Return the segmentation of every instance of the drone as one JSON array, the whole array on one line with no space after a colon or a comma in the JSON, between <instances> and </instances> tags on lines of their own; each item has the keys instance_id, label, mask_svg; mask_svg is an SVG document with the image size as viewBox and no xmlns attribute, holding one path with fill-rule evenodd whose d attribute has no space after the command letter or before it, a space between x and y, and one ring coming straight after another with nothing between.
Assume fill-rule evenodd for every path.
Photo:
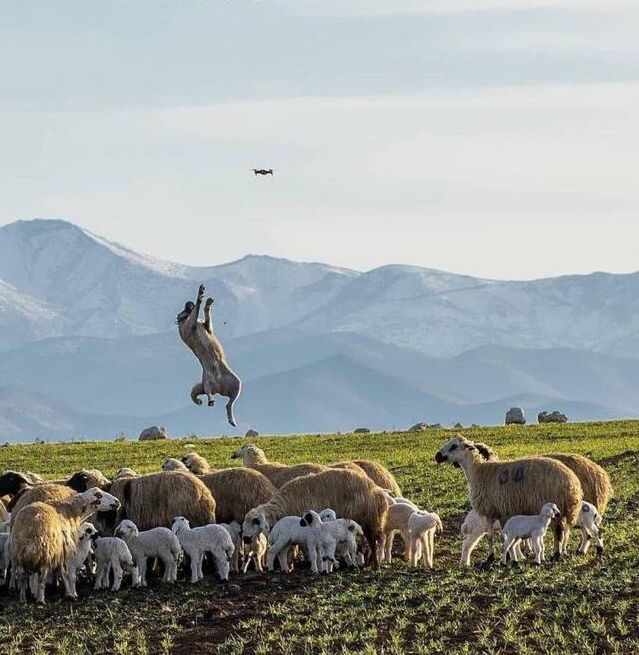
<instances>
[{"instance_id":1,"label":"drone","mask_svg":"<svg viewBox=\"0 0 639 655\"><path fill-rule=\"evenodd\" d=\"M273 169L252 169L255 175L255 176L260 175L264 176L269 175L273 176Z\"/></svg>"}]
</instances>

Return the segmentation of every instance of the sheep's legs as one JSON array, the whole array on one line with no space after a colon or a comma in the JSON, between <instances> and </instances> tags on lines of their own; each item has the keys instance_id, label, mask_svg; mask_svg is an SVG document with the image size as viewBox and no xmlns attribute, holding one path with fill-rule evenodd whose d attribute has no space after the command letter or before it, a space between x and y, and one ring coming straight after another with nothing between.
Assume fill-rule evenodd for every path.
<instances>
[{"instance_id":1,"label":"sheep's legs","mask_svg":"<svg viewBox=\"0 0 639 655\"><path fill-rule=\"evenodd\" d=\"M44 568L37 574L37 590L36 601L38 604L45 605L45 592L46 580L48 572L48 568Z\"/></svg>"},{"instance_id":2,"label":"sheep's legs","mask_svg":"<svg viewBox=\"0 0 639 655\"><path fill-rule=\"evenodd\" d=\"M460 563L464 566L470 566L470 561L471 555L473 551L481 540L485 534L471 534L466 536L463 542L462 546L461 559Z\"/></svg>"},{"instance_id":3,"label":"sheep's legs","mask_svg":"<svg viewBox=\"0 0 639 655\"><path fill-rule=\"evenodd\" d=\"M111 591L114 592L119 590L122 582L123 576L123 570L119 562L117 560L113 562L113 570L114 576L113 583L111 587ZM108 578L105 583L108 587Z\"/></svg>"},{"instance_id":4,"label":"sheep's legs","mask_svg":"<svg viewBox=\"0 0 639 655\"><path fill-rule=\"evenodd\" d=\"M501 561L502 565L507 565L507 557L510 552L511 557L513 557L513 553L511 552L511 548L516 541L516 537L506 537L504 540L502 555Z\"/></svg>"},{"instance_id":5,"label":"sheep's legs","mask_svg":"<svg viewBox=\"0 0 639 655\"><path fill-rule=\"evenodd\" d=\"M199 557L196 557L194 553L189 553L191 561L190 565L191 569L191 583L195 583L198 582L199 576ZM165 562L165 571L164 582L170 582L170 566L169 562Z\"/></svg>"},{"instance_id":6,"label":"sheep's legs","mask_svg":"<svg viewBox=\"0 0 639 655\"><path fill-rule=\"evenodd\" d=\"M429 565L431 569L433 568L434 550L434 537L436 528L432 528L429 532Z\"/></svg>"},{"instance_id":7,"label":"sheep's legs","mask_svg":"<svg viewBox=\"0 0 639 655\"><path fill-rule=\"evenodd\" d=\"M564 519L559 519L561 520L556 521L554 529L554 549L553 560L557 560L561 559L563 552L564 537L566 529L566 524Z\"/></svg>"},{"instance_id":8,"label":"sheep's legs","mask_svg":"<svg viewBox=\"0 0 639 655\"><path fill-rule=\"evenodd\" d=\"M535 555L535 564L541 565L544 558L544 548L543 537L538 537L533 540L533 547Z\"/></svg>"}]
</instances>

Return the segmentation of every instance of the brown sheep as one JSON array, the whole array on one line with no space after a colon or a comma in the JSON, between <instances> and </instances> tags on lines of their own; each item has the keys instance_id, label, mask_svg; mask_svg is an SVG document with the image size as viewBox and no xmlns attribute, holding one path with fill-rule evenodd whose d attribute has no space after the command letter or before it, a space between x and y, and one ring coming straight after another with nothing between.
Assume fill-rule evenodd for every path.
<instances>
[{"instance_id":1,"label":"brown sheep","mask_svg":"<svg viewBox=\"0 0 639 655\"><path fill-rule=\"evenodd\" d=\"M213 470L208 463L206 459L195 452L191 452L183 456L181 461L192 474L201 475L211 472Z\"/></svg>"},{"instance_id":2,"label":"brown sheep","mask_svg":"<svg viewBox=\"0 0 639 655\"><path fill-rule=\"evenodd\" d=\"M33 486L24 490L13 498L9 506L12 518L12 524L19 511L23 508L33 503L38 502L50 504L60 502L67 501L75 497L77 492L65 485L50 483L41 483Z\"/></svg>"},{"instance_id":3,"label":"brown sheep","mask_svg":"<svg viewBox=\"0 0 639 655\"><path fill-rule=\"evenodd\" d=\"M235 520L241 523L249 510L270 500L276 494L277 489L266 476L256 470L245 468L229 468L205 474L199 478L208 488L215 499L217 521L221 523L230 523Z\"/></svg>"},{"instance_id":4,"label":"brown sheep","mask_svg":"<svg viewBox=\"0 0 639 655\"><path fill-rule=\"evenodd\" d=\"M393 475L382 465L374 461L357 459L352 462L360 467L370 479L383 489L387 489L393 496L402 496L401 490Z\"/></svg>"},{"instance_id":5,"label":"brown sheep","mask_svg":"<svg viewBox=\"0 0 639 655\"><path fill-rule=\"evenodd\" d=\"M170 471L116 480L111 485L110 492L119 499L122 505L117 516L108 517L108 523L102 527L109 532L115 520L131 519L142 532L157 527L171 527L173 519L177 516L184 516L195 527L215 522L216 503L209 490L203 482L191 474Z\"/></svg>"},{"instance_id":6,"label":"brown sheep","mask_svg":"<svg viewBox=\"0 0 639 655\"><path fill-rule=\"evenodd\" d=\"M239 458L243 459L244 466L258 471L264 474L278 489L296 477L319 473L329 470L329 467L320 464L306 463L291 465L287 465L268 461L263 450L252 444L248 444L235 451L231 455L232 459Z\"/></svg>"},{"instance_id":7,"label":"brown sheep","mask_svg":"<svg viewBox=\"0 0 639 655\"><path fill-rule=\"evenodd\" d=\"M321 511L328 507L333 509L339 516L351 519L359 523L370 546L373 565L378 568L378 547L384 528L388 510L388 506L385 493L370 480L352 471L337 469L330 469L323 472L294 479L282 487L271 500L250 510L244 518L243 532L245 540L261 530L268 530L276 521L285 516L300 515L309 510Z\"/></svg>"},{"instance_id":8,"label":"brown sheep","mask_svg":"<svg viewBox=\"0 0 639 655\"><path fill-rule=\"evenodd\" d=\"M577 521L583 497L580 481L569 468L557 460L543 457L531 457L508 461L487 461L474 444L459 435L446 443L436 454L435 459L437 463L449 462L463 469L468 482L471 505L475 511L491 520L499 520L502 525L513 515L524 514L530 515L538 513L544 503L553 502L560 508L561 518L555 523L555 558L561 557L569 534L569 526L574 525Z\"/></svg>"}]
</instances>

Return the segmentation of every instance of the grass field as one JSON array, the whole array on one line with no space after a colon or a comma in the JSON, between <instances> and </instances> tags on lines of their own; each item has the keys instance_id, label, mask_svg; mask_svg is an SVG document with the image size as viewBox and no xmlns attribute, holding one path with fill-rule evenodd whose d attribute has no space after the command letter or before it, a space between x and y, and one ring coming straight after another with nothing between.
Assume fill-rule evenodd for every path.
<instances>
[{"instance_id":1,"label":"grass field","mask_svg":"<svg viewBox=\"0 0 639 655\"><path fill-rule=\"evenodd\" d=\"M604 520L605 555L598 561L592 551L585 558L572 555L560 563L547 563L540 569L527 565L519 569L461 570L458 564L461 542L458 525L469 508L464 473L449 466L437 466L432 457L452 433L441 429L420 433L354 434L255 438L271 459L287 462L313 461L323 463L356 457L378 459L395 474L406 495L425 508L440 513L446 531L436 539L434 571L413 570L398 560L378 571L341 571L329 576L312 577L310 573L235 576L227 586L208 576L200 586L181 580L173 589L153 580L147 591L125 589L115 594L80 588L80 602L70 603L53 597L46 608L21 605L0 591L0 653L185 653L505 653L561 653L566 654L639 653L639 422L552 425L464 430L465 436L488 443L504 458L555 451L583 453L604 465L612 477L615 493ZM141 472L157 471L166 456L182 456L188 441L124 442L8 446L0 449L0 469L33 470L53 479L83 467L98 467L108 476L125 464ZM200 439L190 442L218 468L233 464L228 455L245 439ZM486 555L484 542L475 553L478 562ZM570 550L575 551L579 538L574 534Z\"/></svg>"}]
</instances>

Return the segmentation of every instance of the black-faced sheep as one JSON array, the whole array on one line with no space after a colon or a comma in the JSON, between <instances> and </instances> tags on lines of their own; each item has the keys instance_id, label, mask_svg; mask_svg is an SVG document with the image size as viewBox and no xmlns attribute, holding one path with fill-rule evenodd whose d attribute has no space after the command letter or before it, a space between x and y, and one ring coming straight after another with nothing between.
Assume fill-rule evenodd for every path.
<instances>
[{"instance_id":1,"label":"black-faced sheep","mask_svg":"<svg viewBox=\"0 0 639 655\"><path fill-rule=\"evenodd\" d=\"M577 477L568 467L553 458L531 457L508 461L487 461L474 444L458 435L449 441L437 452L435 459L438 463L449 462L463 469L467 479L471 505L480 514L491 520L499 520L502 526L508 518L517 514L537 514L544 503L555 502L562 513L555 525L555 556L560 558L564 550L564 542L568 536L568 526L576 524L583 497L581 486Z\"/></svg>"},{"instance_id":2,"label":"black-faced sheep","mask_svg":"<svg viewBox=\"0 0 639 655\"><path fill-rule=\"evenodd\" d=\"M369 479L347 470L331 469L320 473L296 478L284 485L270 501L250 510L245 517L243 528L243 535L250 538L257 532L266 530L283 516L299 515L309 510L320 511L329 506L341 516L350 518L359 523L370 545L374 567L378 567L377 549L385 524L388 508L386 497L383 491Z\"/></svg>"}]
</instances>

